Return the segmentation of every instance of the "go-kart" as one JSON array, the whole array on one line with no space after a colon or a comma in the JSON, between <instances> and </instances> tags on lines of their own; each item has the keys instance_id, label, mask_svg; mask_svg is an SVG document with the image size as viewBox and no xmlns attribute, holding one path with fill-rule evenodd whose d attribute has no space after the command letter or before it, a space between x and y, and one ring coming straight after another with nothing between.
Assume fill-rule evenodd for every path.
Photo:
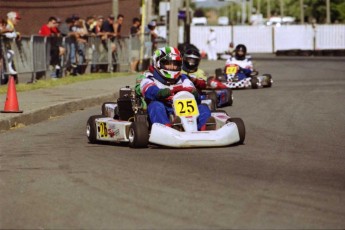
<instances>
[{"instance_id":1,"label":"go-kart","mask_svg":"<svg viewBox=\"0 0 345 230\"><path fill-rule=\"evenodd\" d=\"M259 75L258 71L253 71L245 78L241 80L239 80L238 75L240 72L244 72L247 71L236 64L229 64L225 66L224 71L220 68L216 69L215 72L217 80L218 80L223 83L226 87L233 89L238 89L253 88L251 89L266 88L271 87L273 83L273 80L271 74L267 74Z\"/></svg>"},{"instance_id":2,"label":"go-kart","mask_svg":"<svg viewBox=\"0 0 345 230\"><path fill-rule=\"evenodd\" d=\"M225 111L214 111L206 124L206 131L198 131L197 126L197 120L199 113L195 98L192 94L186 91L179 92L172 96L174 115L171 115L171 127L162 124L156 123L151 124L145 110L143 110L137 97L130 87L120 89L120 96L116 102L107 102L102 105L102 115L95 115L90 117L87 122L86 129L87 136L90 143L113 142L127 142L129 146L133 148L142 148L147 147L149 143L159 145L178 148L227 146L235 144L243 144L245 137L245 127L241 118L230 118Z\"/></svg>"},{"instance_id":3,"label":"go-kart","mask_svg":"<svg viewBox=\"0 0 345 230\"><path fill-rule=\"evenodd\" d=\"M232 89L228 88L224 88L226 89L207 89L202 91L201 96L202 102L209 105L209 108L213 111L219 108L227 106L232 106L233 102L233 98ZM207 101L209 100L210 102Z\"/></svg>"}]
</instances>

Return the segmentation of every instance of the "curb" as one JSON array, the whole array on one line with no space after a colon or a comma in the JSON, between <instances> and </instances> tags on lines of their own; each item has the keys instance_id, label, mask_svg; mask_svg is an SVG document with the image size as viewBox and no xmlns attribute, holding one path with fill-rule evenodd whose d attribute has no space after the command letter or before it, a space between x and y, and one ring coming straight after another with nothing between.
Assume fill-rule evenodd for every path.
<instances>
[{"instance_id":1,"label":"curb","mask_svg":"<svg viewBox=\"0 0 345 230\"><path fill-rule=\"evenodd\" d=\"M65 102L47 107L41 108L33 111L26 114L24 113L14 117L8 118L10 119L0 121L0 132L12 129L18 127L25 126L38 123L49 119L52 117L60 116L90 107L102 104L105 101L110 101L114 100L114 95L116 99L116 93L105 95L76 100Z\"/></svg>"}]
</instances>

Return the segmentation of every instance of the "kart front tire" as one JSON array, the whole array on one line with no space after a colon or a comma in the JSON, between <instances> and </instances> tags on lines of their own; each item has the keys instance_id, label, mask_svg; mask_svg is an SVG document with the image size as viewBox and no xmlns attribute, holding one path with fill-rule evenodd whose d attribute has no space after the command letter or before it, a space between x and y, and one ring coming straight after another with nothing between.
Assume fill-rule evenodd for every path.
<instances>
[{"instance_id":1,"label":"kart front tire","mask_svg":"<svg viewBox=\"0 0 345 230\"><path fill-rule=\"evenodd\" d=\"M266 84L262 86L265 88L269 88L272 87L272 78L271 74L263 74L263 75L265 78Z\"/></svg>"},{"instance_id":2,"label":"kart front tire","mask_svg":"<svg viewBox=\"0 0 345 230\"><path fill-rule=\"evenodd\" d=\"M130 126L128 134L129 143L129 147L134 148L146 148L148 144L149 136L148 128L146 123L142 122L133 122Z\"/></svg>"},{"instance_id":3,"label":"kart front tire","mask_svg":"<svg viewBox=\"0 0 345 230\"><path fill-rule=\"evenodd\" d=\"M240 139L238 143L239 144L243 144L245 139L245 133L246 135L245 126L243 120L240 118L229 118L227 122L227 123L230 122L234 122L236 125L238 129Z\"/></svg>"},{"instance_id":4,"label":"kart front tire","mask_svg":"<svg viewBox=\"0 0 345 230\"><path fill-rule=\"evenodd\" d=\"M89 118L86 125L86 134L90 143L94 144L100 142L97 139L97 134L96 119L101 118L107 117L103 115L95 115L90 117Z\"/></svg>"},{"instance_id":5,"label":"kart front tire","mask_svg":"<svg viewBox=\"0 0 345 230\"><path fill-rule=\"evenodd\" d=\"M252 77L254 78L251 78L250 83L251 81L251 88L254 89L258 89L258 85L259 81L256 77Z\"/></svg>"}]
</instances>

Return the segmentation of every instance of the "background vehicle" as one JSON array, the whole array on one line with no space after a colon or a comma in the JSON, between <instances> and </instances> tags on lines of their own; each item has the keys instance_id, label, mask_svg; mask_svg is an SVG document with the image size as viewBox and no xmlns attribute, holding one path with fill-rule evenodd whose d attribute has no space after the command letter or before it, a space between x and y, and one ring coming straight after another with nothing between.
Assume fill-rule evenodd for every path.
<instances>
[{"instance_id":1,"label":"background vehicle","mask_svg":"<svg viewBox=\"0 0 345 230\"><path fill-rule=\"evenodd\" d=\"M219 68L215 70L216 78L225 85L229 88L234 89L241 89L250 88L254 89L261 88L267 88L272 86L273 82L272 75L268 74L259 75L258 71L253 71L249 76L244 79L240 80L238 78L238 73L243 70L241 67L235 64L230 64L225 66L224 71L220 68Z\"/></svg>"}]
</instances>

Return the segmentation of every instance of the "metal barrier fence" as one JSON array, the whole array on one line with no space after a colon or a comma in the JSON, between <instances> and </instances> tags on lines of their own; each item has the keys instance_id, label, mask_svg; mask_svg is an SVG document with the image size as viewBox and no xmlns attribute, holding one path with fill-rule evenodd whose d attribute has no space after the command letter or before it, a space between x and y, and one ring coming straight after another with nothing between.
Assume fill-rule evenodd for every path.
<instances>
[{"instance_id":1,"label":"metal barrier fence","mask_svg":"<svg viewBox=\"0 0 345 230\"><path fill-rule=\"evenodd\" d=\"M191 26L191 43L197 46L198 48L207 52L208 48L207 43L207 39L210 28L214 29L217 35L217 44L215 48L217 53L222 53L228 50L229 44L232 41L235 45L241 43L246 45L250 53L273 53L282 50L298 49L305 50L312 50L335 49L333 50L345 49L345 24L340 25L286 25L278 27L279 26L243 26L239 25L233 26Z\"/></svg>"},{"instance_id":2,"label":"metal barrier fence","mask_svg":"<svg viewBox=\"0 0 345 230\"><path fill-rule=\"evenodd\" d=\"M86 38L86 42L79 42L73 37L63 37L55 38L34 35L30 36L24 36L18 41L14 41L6 40L5 36L0 36L0 68L1 84L6 84L6 77L11 74L10 70L8 53L11 49L15 71L19 74L32 73L32 82L40 78L50 76L55 66L52 62L52 55L61 52L58 46L62 47L64 52L59 56L59 61L58 65L61 69L60 73L62 76L70 72L76 67L81 74L84 73L86 68L89 67L91 72L96 72L100 70L103 72L129 71L131 60L136 59L141 60L141 63L151 57L152 53L152 44L150 35L145 35L142 43L138 37L123 37L119 39L103 39L98 36L90 36Z\"/></svg>"}]
</instances>

